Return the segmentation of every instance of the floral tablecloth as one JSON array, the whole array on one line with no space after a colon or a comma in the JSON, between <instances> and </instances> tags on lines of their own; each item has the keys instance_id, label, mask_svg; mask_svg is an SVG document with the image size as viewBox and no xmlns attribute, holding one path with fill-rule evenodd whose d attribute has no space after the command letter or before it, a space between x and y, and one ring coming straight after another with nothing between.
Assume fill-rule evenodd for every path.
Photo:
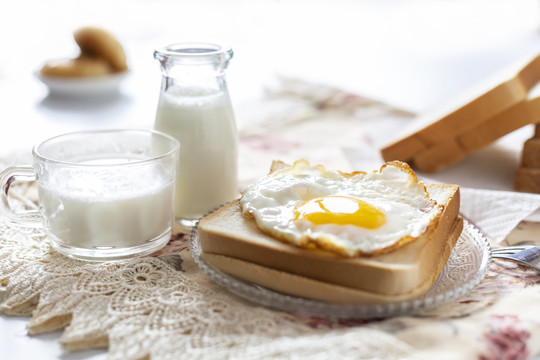
<instances>
[{"instance_id":1,"label":"floral tablecloth","mask_svg":"<svg viewBox=\"0 0 540 360\"><path fill-rule=\"evenodd\" d=\"M405 316L367 320L317 317L272 310L241 299L211 281L195 264L190 255L187 236L178 232L163 250L149 257L109 263L88 263L66 258L51 250L42 229L26 229L0 221L0 312L14 316L31 316L28 326L29 336L64 329L59 341L67 351L100 347L107 348L109 359L167 359L190 358L221 359L227 358L260 359L303 358L322 359L524 359L540 353L540 274L507 261L492 261L485 279L468 294L437 307ZM376 150L383 129L401 128L412 115L379 103L332 88L287 79L278 90L269 90L265 99L237 110L240 133L240 174L242 187L266 173L272 159L291 161L302 158L334 168L351 170L351 155L376 169L381 160ZM13 188L13 203L20 207L35 207L35 188L21 185ZM13 154L3 164L16 161Z\"/></svg>"}]
</instances>

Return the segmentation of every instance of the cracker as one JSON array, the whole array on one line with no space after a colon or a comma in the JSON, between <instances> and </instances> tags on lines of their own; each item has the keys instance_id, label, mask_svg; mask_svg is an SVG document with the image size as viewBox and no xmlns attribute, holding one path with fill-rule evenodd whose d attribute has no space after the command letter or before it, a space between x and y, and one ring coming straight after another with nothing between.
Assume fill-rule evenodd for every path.
<instances>
[{"instance_id":1,"label":"cracker","mask_svg":"<svg viewBox=\"0 0 540 360\"><path fill-rule=\"evenodd\" d=\"M84 27L74 31L74 39L80 48L83 55L101 58L109 62L113 69L118 72L127 70L128 68L126 60L126 56L123 48L119 41L110 33L102 28L94 27Z\"/></svg>"},{"instance_id":2,"label":"cracker","mask_svg":"<svg viewBox=\"0 0 540 360\"><path fill-rule=\"evenodd\" d=\"M84 57L73 59L67 59L51 60L45 63L39 73L45 76L66 77L88 77L108 75L112 72L111 66L103 59Z\"/></svg>"}]
</instances>

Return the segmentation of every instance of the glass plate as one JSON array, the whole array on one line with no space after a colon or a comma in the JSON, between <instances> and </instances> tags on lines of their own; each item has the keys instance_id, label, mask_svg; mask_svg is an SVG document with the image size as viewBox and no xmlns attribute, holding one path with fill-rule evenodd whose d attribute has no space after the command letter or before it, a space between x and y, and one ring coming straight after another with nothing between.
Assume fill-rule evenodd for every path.
<instances>
[{"instance_id":1,"label":"glass plate","mask_svg":"<svg viewBox=\"0 0 540 360\"><path fill-rule=\"evenodd\" d=\"M281 293L235 277L227 274L212 266L202 257L197 224L193 228L190 235L190 248L192 256L197 264L212 280L226 288L233 293L253 302L272 308L284 311L316 316L348 318L379 318L405 314L437 306L465 294L480 282L486 275L491 256L491 251L487 239L472 225L465 222L463 230L445 266L433 286L422 296L413 300L391 303L357 304L349 304L326 302L298 297Z\"/></svg>"}]
</instances>

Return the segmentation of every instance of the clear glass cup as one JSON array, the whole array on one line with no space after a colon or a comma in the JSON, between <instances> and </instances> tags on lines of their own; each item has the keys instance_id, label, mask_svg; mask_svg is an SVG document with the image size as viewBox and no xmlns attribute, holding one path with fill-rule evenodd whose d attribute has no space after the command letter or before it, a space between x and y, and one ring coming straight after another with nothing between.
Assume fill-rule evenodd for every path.
<instances>
[{"instance_id":1,"label":"clear glass cup","mask_svg":"<svg viewBox=\"0 0 540 360\"><path fill-rule=\"evenodd\" d=\"M70 133L51 138L35 146L33 150L33 166L11 166L0 173L0 186L1 192L0 213L11 222L24 226L43 226L54 249L67 256L84 260L96 261L115 260L152 253L168 243L174 224L174 196L180 145L177 140L165 134L150 130L99 130ZM39 200L39 210L24 213L16 212L10 208L8 194L10 185L15 181L29 181L36 180Z\"/></svg>"},{"instance_id":2,"label":"clear glass cup","mask_svg":"<svg viewBox=\"0 0 540 360\"><path fill-rule=\"evenodd\" d=\"M239 195L237 180L237 133L235 119L225 76L225 71L233 54L231 49L214 44L204 43L176 43L155 51L154 56L160 63L162 75L161 87L155 122L155 129L162 131L178 139L183 146L179 161L179 175L176 188L175 209L176 220L180 224L190 228L203 215L218 206L234 199Z\"/></svg>"}]
</instances>

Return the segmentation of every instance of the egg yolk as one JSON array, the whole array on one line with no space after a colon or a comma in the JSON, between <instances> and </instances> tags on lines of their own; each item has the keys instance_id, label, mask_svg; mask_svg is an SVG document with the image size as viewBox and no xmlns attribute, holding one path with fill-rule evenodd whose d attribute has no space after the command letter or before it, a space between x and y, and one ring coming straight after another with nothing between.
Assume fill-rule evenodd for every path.
<instances>
[{"instance_id":1,"label":"egg yolk","mask_svg":"<svg viewBox=\"0 0 540 360\"><path fill-rule=\"evenodd\" d=\"M386 222L386 215L378 209L366 202L356 198L344 196L326 196L309 200L300 204L295 208L294 215L294 220L306 220L318 225L326 224L353 225L364 228L373 229L380 227Z\"/></svg>"}]
</instances>

